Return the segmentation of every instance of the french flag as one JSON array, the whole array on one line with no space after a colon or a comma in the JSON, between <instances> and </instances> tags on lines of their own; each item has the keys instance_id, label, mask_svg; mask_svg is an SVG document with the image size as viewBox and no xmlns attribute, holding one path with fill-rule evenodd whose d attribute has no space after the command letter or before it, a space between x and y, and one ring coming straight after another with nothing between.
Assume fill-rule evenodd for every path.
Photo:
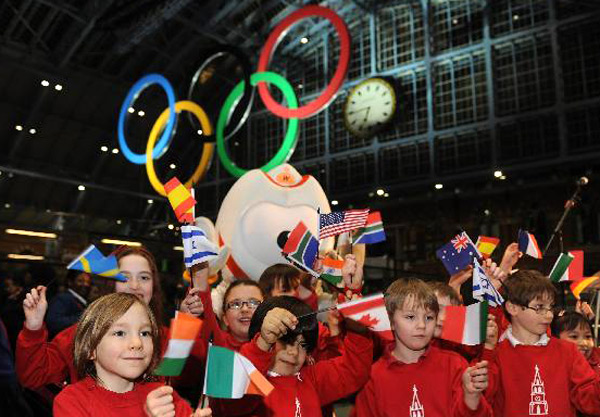
<instances>
[{"instance_id":1,"label":"french flag","mask_svg":"<svg viewBox=\"0 0 600 417\"><path fill-rule=\"evenodd\" d=\"M538 259L542 259L542 253L539 247L536 239L534 235L525 230L519 230L518 241L519 247L519 251L532 257Z\"/></svg>"}]
</instances>

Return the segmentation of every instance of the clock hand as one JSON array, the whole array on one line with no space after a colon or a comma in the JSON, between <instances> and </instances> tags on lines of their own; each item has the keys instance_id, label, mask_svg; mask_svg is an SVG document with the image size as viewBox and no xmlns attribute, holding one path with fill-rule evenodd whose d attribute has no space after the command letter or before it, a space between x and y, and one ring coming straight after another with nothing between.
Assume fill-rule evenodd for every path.
<instances>
[{"instance_id":1,"label":"clock hand","mask_svg":"<svg viewBox=\"0 0 600 417\"><path fill-rule=\"evenodd\" d=\"M370 110L370 106L366 108L367 110L364 120L365 122L367 121Z\"/></svg>"}]
</instances>

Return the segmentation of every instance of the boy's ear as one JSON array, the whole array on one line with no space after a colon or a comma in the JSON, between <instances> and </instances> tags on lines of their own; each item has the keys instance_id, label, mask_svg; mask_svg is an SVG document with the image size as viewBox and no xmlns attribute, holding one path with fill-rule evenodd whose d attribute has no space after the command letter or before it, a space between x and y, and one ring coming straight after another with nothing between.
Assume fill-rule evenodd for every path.
<instances>
[{"instance_id":1,"label":"boy's ear","mask_svg":"<svg viewBox=\"0 0 600 417\"><path fill-rule=\"evenodd\" d=\"M507 311L511 316L515 316L520 311L521 307L512 303L513 302L507 301L505 303L505 307Z\"/></svg>"}]
</instances>

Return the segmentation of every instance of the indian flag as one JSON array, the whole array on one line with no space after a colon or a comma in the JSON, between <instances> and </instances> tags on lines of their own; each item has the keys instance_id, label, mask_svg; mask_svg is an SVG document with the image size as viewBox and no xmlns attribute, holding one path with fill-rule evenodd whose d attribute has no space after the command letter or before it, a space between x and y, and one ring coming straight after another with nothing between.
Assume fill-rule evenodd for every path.
<instances>
[{"instance_id":1,"label":"indian flag","mask_svg":"<svg viewBox=\"0 0 600 417\"><path fill-rule=\"evenodd\" d=\"M443 326L441 337L443 339L466 345L477 345L483 343L486 337L488 313L488 303L484 301L467 306L445 306L445 320Z\"/></svg>"},{"instance_id":2,"label":"indian flag","mask_svg":"<svg viewBox=\"0 0 600 417\"><path fill-rule=\"evenodd\" d=\"M156 375L167 376L179 376L184 367L186 362L202 324L202 320L185 313L178 312L175 318L171 321L170 336L167 349L160 364L155 372Z\"/></svg>"},{"instance_id":3,"label":"indian flag","mask_svg":"<svg viewBox=\"0 0 600 417\"><path fill-rule=\"evenodd\" d=\"M334 285L339 284L342 280L342 274L343 260L338 260L329 258L325 258L322 263L323 267L323 272L319 277Z\"/></svg>"},{"instance_id":4,"label":"indian flag","mask_svg":"<svg viewBox=\"0 0 600 417\"><path fill-rule=\"evenodd\" d=\"M481 253L483 258L486 259L490 257L493 252L500 242L499 238L484 236L479 236L476 243L476 247Z\"/></svg>"},{"instance_id":5,"label":"indian flag","mask_svg":"<svg viewBox=\"0 0 600 417\"><path fill-rule=\"evenodd\" d=\"M266 396L274 389L273 385L268 381L264 375L259 372L249 360L242 355L238 353L228 349L210 344L208 352L205 376L204 391L205 395L216 398L237 399L241 398L247 394L252 394Z\"/></svg>"}]
</instances>

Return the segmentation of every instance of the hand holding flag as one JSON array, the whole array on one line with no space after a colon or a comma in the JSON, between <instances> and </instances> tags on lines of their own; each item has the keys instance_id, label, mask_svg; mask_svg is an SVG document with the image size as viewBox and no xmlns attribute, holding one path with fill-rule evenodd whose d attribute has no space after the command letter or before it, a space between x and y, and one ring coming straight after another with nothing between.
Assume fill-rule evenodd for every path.
<instances>
[{"instance_id":1,"label":"hand holding flag","mask_svg":"<svg viewBox=\"0 0 600 417\"><path fill-rule=\"evenodd\" d=\"M503 298L486 274L484 269L477 259L474 259L473 280L473 299L480 301L486 301L493 307L501 306L504 302Z\"/></svg>"}]
</instances>

